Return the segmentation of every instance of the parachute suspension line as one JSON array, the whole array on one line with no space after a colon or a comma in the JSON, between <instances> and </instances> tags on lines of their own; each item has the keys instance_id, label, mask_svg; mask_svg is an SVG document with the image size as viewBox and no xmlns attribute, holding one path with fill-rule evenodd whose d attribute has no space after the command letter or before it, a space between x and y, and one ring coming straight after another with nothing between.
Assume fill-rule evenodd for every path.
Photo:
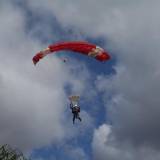
<instances>
[{"instance_id":1,"label":"parachute suspension line","mask_svg":"<svg viewBox=\"0 0 160 160\"><path fill-rule=\"evenodd\" d=\"M70 96L69 99L73 105L73 106L78 105L79 99L81 97L77 96L73 95L75 96Z\"/></svg>"}]
</instances>

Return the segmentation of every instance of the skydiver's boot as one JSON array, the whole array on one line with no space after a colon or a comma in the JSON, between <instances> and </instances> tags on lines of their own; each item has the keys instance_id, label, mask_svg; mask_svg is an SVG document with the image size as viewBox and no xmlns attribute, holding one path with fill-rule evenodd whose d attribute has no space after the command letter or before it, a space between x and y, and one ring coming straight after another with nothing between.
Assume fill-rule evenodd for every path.
<instances>
[{"instance_id":1,"label":"skydiver's boot","mask_svg":"<svg viewBox=\"0 0 160 160\"><path fill-rule=\"evenodd\" d=\"M83 120L79 117L77 118L81 121Z\"/></svg>"}]
</instances>

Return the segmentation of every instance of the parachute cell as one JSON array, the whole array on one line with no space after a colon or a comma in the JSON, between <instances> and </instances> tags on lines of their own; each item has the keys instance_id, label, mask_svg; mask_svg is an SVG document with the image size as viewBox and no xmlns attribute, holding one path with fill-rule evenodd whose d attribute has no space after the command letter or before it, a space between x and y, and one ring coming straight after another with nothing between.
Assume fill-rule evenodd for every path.
<instances>
[{"instance_id":1,"label":"parachute cell","mask_svg":"<svg viewBox=\"0 0 160 160\"><path fill-rule=\"evenodd\" d=\"M76 52L93 57L98 60L101 61L105 61L110 59L110 55L105 50L94 44L89 43L84 41L69 41L65 42L61 42L47 46L49 47L45 49L36 54L32 59L34 64L35 64L41 59L47 55L52 53L56 53L57 51L66 50Z\"/></svg>"}]
</instances>

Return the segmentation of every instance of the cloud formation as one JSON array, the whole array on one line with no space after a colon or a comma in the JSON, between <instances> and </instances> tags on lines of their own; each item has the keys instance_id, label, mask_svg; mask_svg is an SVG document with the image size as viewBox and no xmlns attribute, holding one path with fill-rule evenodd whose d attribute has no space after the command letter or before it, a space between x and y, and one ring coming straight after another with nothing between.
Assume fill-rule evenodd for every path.
<instances>
[{"instance_id":1,"label":"cloud formation","mask_svg":"<svg viewBox=\"0 0 160 160\"><path fill-rule=\"evenodd\" d=\"M108 75L102 76L98 74L96 83L98 93L103 93L103 99L106 106L107 114L107 118L112 122L112 126L109 126L105 123L94 131L92 144L93 152L93 159L104 160L102 159L118 160L119 158L128 160L137 159L158 160L160 157L159 153L160 143L159 135L160 131L159 118L160 112L159 108L160 100L159 101L160 89L159 85L160 79L159 64L160 50L159 43L160 39L159 30L160 26L159 15L159 8L160 2L157 0L152 1L146 0L135 1L121 0L101 0L97 2L96 0L89 0L76 2L72 0L67 2L58 0L53 1L51 0L41 1L31 0L26 3L33 14L48 12L55 17L60 24L65 27L74 27L87 35L92 37L101 36L106 37L106 45L114 55L117 61L115 67L115 74L109 77ZM63 126L59 118L63 112L64 108L63 104L64 102L58 99L66 99L62 85L69 81L76 86L72 91L82 93L89 84L85 81L91 76L85 70L83 65L78 66L78 70L83 72L84 78L75 76L55 59L51 59L54 64L47 58L47 66L42 62L38 69L30 67L30 61L26 60L26 56L32 58L32 53L37 51L40 48L41 42L34 42L24 33L25 19L22 11L10 5L4 5L0 13L2 23L0 30L0 45L1 51L0 58L1 62L0 79L0 85L2 89L0 92L1 102L1 116L2 120L0 126L4 128L1 134L0 141L4 143L3 141L10 137L9 141L13 140L13 135L23 135L22 139L27 139L25 135L31 135L35 141L34 147L40 144L45 144L52 139L55 140L58 136L63 137ZM18 130L14 127L18 122L20 130ZM23 62L23 66L19 68L19 64ZM34 145L26 143L28 147ZM41 124L46 127L41 129ZM6 135L10 132L12 136ZM21 92L21 96L16 94ZM23 95L23 99L18 98ZM83 156L83 150L80 149L82 154ZM17 21L13 23L13 19ZM9 54L11 58L7 58ZM25 132L32 131L29 133ZM26 111L31 110L31 112Z\"/></svg>"},{"instance_id":2,"label":"cloud formation","mask_svg":"<svg viewBox=\"0 0 160 160\"><path fill-rule=\"evenodd\" d=\"M52 1L48 1L48 3L44 5L44 9L46 8L50 10L50 12L57 16L58 20L65 26L75 26L77 27L88 35L94 36L101 35L105 36L108 41L108 46L115 55L117 59L117 63L115 67L116 74L111 77L105 76L104 77L98 76L96 85L100 92L104 93L104 102L106 103L107 115L113 124L110 134L114 137L115 142L113 143L126 146L120 149L113 147L119 154L107 154L101 159L106 158L110 155L110 159L118 159L120 155L126 159L159 159L159 155L158 153L160 144L159 137L160 127L158 122L160 113L159 106L160 103L159 98L160 91L159 84L160 79L159 64L160 51L159 44L160 37L159 34L160 23L159 18L159 1L155 0L154 2L141 0L141 1L106 1L89 1L72 2L65 4L64 1L55 1L54 5L52 5ZM103 145L102 153L105 153L105 149L107 149L107 145ZM43 2L39 4L34 3L34 7L40 7ZM108 103L108 96L110 96L109 92L113 94L111 99ZM94 157L100 157L99 153ZM61 6L63 9L63 14L61 11Z\"/></svg>"},{"instance_id":3,"label":"cloud formation","mask_svg":"<svg viewBox=\"0 0 160 160\"><path fill-rule=\"evenodd\" d=\"M96 129L94 133L92 146L93 148L93 159L96 160L100 159L101 160L107 160L105 159L112 160L116 160L120 159L127 160L133 160L137 159L138 160L142 159L151 160L153 159L158 160L160 157L159 150L154 149L150 146L145 145L143 146L139 146L135 147L131 145L133 144L127 143L119 143L119 140L118 142L115 136L114 138L111 127L105 124L104 124L97 129Z\"/></svg>"},{"instance_id":4,"label":"cloud formation","mask_svg":"<svg viewBox=\"0 0 160 160\"><path fill-rule=\"evenodd\" d=\"M21 7L9 2L2 1L0 7L0 17L1 21L0 32L0 105L1 112L0 113L0 126L1 130L0 137L0 143L18 147L22 150L30 150L33 148L37 148L52 143L57 143L58 141L62 141L66 138L69 138L72 126L71 125L65 126L64 122L67 118L68 123L71 123L70 117L64 116L66 111L67 102L66 101L68 98L63 87L69 83L72 87L72 93L83 93L86 87L85 82L89 78L89 73L84 65L76 64L77 70L74 66L75 64L68 64L68 68L57 58L46 57L45 62L43 61L35 67L32 63L32 58L35 53L41 49L44 44L32 37L31 37L29 32L26 32L26 27L27 19L26 14ZM74 68L81 73L82 77L72 73L71 68L75 73ZM71 135L72 136L80 134L73 131ZM64 134L67 130L68 135ZM90 119L88 114L84 112L88 117ZM66 128L70 126L70 130Z\"/></svg>"}]
</instances>

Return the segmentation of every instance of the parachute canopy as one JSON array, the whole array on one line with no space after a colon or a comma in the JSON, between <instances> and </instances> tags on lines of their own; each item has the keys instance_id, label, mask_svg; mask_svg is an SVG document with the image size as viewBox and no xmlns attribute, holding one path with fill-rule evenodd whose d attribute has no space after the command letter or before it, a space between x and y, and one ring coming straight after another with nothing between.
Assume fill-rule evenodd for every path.
<instances>
[{"instance_id":1,"label":"parachute canopy","mask_svg":"<svg viewBox=\"0 0 160 160\"><path fill-rule=\"evenodd\" d=\"M61 42L50 45L45 49L36 54L32 59L34 64L35 64L41 59L47 55L52 53L56 53L57 51L66 50L75 52L79 53L93 57L98 60L101 61L106 61L110 59L110 56L107 51L106 51L98 46L97 46L94 44L89 43L85 41L67 41L65 42Z\"/></svg>"}]
</instances>

